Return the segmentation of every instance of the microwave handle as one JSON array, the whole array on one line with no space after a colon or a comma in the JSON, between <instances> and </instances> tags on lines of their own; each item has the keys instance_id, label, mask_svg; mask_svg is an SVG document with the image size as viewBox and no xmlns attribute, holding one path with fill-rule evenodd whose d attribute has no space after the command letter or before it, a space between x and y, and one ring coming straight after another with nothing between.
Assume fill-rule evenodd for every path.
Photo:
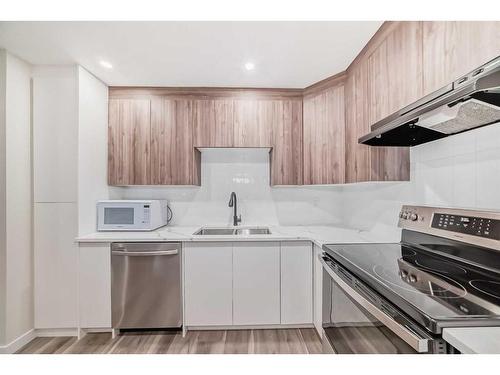
<instances>
[{"instance_id":1,"label":"microwave handle","mask_svg":"<svg viewBox=\"0 0 500 375\"><path fill-rule=\"evenodd\" d=\"M338 276L324 260L319 253L319 259L322 264L323 268L341 289L360 305L381 322L394 333L419 353L424 353L429 351L429 342L428 338L422 337L415 332L400 324L373 304L366 298L356 291Z\"/></svg>"}]
</instances>

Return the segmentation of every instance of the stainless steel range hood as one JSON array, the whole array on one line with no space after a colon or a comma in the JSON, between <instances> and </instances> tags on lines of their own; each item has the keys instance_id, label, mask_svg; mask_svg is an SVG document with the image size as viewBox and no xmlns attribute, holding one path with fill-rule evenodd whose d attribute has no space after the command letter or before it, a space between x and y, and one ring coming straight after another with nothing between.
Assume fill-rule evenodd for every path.
<instances>
[{"instance_id":1,"label":"stainless steel range hood","mask_svg":"<svg viewBox=\"0 0 500 375\"><path fill-rule=\"evenodd\" d=\"M359 143L374 146L412 146L424 143L486 125L492 124L500 121L500 56L495 59L435 92L376 123L371 128L372 132L360 138Z\"/></svg>"}]
</instances>

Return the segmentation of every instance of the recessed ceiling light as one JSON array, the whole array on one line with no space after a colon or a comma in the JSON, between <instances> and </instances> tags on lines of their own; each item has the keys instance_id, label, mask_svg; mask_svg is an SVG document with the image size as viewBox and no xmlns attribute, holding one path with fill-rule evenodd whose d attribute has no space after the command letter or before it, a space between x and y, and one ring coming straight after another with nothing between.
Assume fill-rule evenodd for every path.
<instances>
[{"instance_id":1,"label":"recessed ceiling light","mask_svg":"<svg viewBox=\"0 0 500 375\"><path fill-rule=\"evenodd\" d=\"M102 60L101 59L100 64L101 66L107 69L112 69L113 67L113 66L110 62Z\"/></svg>"},{"instance_id":2,"label":"recessed ceiling light","mask_svg":"<svg viewBox=\"0 0 500 375\"><path fill-rule=\"evenodd\" d=\"M248 62L244 64L245 69L248 71L254 70L255 68L255 64L252 62Z\"/></svg>"}]
</instances>

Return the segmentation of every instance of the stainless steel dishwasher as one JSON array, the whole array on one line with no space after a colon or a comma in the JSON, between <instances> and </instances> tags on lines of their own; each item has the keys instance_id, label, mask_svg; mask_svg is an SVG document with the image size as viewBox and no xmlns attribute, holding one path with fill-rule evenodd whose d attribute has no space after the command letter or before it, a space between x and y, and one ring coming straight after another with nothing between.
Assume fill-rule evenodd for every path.
<instances>
[{"instance_id":1,"label":"stainless steel dishwasher","mask_svg":"<svg viewBox=\"0 0 500 375\"><path fill-rule=\"evenodd\" d=\"M181 274L181 243L113 243L111 247L112 259L112 326L119 329L160 328L166 328L181 327L182 323Z\"/></svg>"}]
</instances>

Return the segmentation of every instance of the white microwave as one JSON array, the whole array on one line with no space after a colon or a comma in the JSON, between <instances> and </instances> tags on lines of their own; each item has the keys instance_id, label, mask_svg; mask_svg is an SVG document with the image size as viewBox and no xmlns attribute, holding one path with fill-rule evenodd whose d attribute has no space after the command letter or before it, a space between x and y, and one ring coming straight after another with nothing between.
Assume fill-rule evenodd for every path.
<instances>
[{"instance_id":1,"label":"white microwave","mask_svg":"<svg viewBox=\"0 0 500 375\"><path fill-rule=\"evenodd\" d=\"M168 202L165 200L103 200L97 202L97 231L151 231L168 224L169 219L169 213Z\"/></svg>"}]
</instances>

